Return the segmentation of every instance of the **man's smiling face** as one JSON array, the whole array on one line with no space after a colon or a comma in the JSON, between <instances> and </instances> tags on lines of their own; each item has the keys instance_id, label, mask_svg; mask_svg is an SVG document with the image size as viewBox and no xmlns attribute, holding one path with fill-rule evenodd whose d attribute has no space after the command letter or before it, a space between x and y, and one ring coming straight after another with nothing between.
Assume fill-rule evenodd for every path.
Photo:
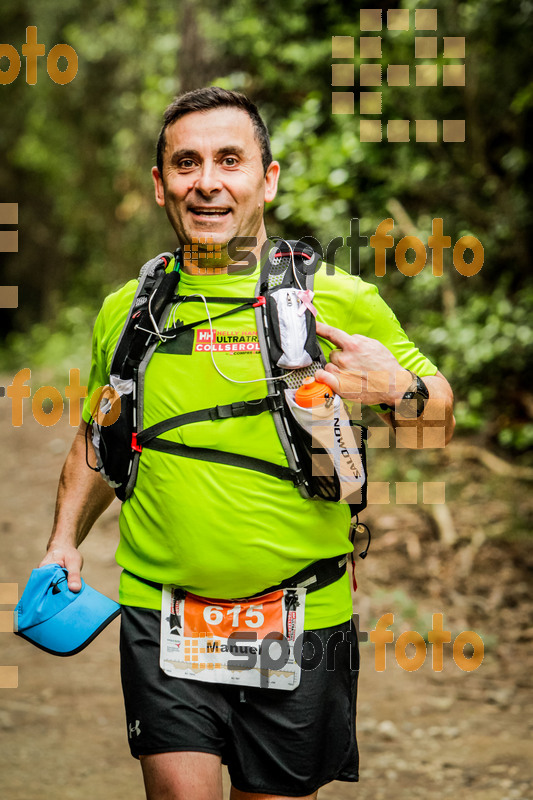
<instances>
[{"instance_id":1,"label":"man's smiling face","mask_svg":"<svg viewBox=\"0 0 533 800\"><path fill-rule=\"evenodd\" d=\"M259 250L266 237L263 219L264 203L273 200L276 194L279 169L277 162L272 162L264 175L259 143L255 136L252 120L245 111L230 106L202 112L192 112L180 118L166 129L166 143L162 176L155 166L152 171L155 185L156 202L165 210L182 246L195 240L209 238L216 244L225 245L236 236L255 236Z\"/></svg>"}]
</instances>

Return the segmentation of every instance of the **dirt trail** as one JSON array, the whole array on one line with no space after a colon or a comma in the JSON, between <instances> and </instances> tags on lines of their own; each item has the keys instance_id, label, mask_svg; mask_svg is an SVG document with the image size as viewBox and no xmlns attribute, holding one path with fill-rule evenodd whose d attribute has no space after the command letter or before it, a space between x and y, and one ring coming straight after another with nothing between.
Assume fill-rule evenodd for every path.
<instances>
[{"instance_id":1,"label":"dirt trail","mask_svg":"<svg viewBox=\"0 0 533 800\"><path fill-rule=\"evenodd\" d=\"M392 611L398 624L397 631L413 629L426 635L433 612L443 612L445 626L455 635L465 629L479 631L487 644L484 661L476 671L462 672L453 661L450 645L445 645L443 672L432 672L430 653L421 669L410 673L397 665L393 645L387 645L388 662L384 673L374 670L374 645L363 642L358 711L362 777L359 785L334 783L319 792L322 800L357 798L363 800L464 797L470 800L533 800L531 662L525 661L532 636L531 568L533 563L532 541L491 539L472 550L472 532L480 515L517 515L514 523L523 525L531 511L530 486L517 487L517 504L512 511L504 494L488 509L482 497L461 497L452 510L461 541L453 548L443 548L430 521L416 508L395 506L372 509L374 541L371 556L360 565L357 597L362 631L370 629L383 612ZM0 665L19 665L19 688L0 690L0 780L3 800L80 800L89 798L143 800L140 768L128 753L119 678L118 620L81 654L65 659L51 657L8 633L0 633ZM21 591L31 570L41 558L52 520L56 484L73 432L65 416L54 428L42 428L27 414L22 428L11 428L9 402L0 398L0 425L3 457L0 466L1 517L0 582L18 582ZM114 561L119 503L115 503L83 545L85 580L116 599L119 570ZM474 469L468 468L474 487L478 485Z\"/></svg>"}]
</instances>

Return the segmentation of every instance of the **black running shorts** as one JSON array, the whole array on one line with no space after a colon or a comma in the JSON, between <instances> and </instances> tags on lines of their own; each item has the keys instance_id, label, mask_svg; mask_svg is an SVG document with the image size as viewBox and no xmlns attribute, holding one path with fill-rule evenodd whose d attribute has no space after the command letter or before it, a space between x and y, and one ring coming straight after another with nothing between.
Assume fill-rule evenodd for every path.
<instances>
[{"instance_id":1,"label":"black running shorts","mask_svg":"<svg viewBox=\"0 0 533 800\"><path fill-rule=\"evenodd\" d=\"M160 612L123 605L121 621L121 672L130 749L134 757L164 752L195 751L217 754L227 766L233 785L241 791L292 796L308 795L332 780L358 781L358 753L355 732L356 699L359 658L355 629L351 621L332 627L305 632L300 685L293 691L229 686L167 676L159 667Z\"/></svg>"}]
</instances>

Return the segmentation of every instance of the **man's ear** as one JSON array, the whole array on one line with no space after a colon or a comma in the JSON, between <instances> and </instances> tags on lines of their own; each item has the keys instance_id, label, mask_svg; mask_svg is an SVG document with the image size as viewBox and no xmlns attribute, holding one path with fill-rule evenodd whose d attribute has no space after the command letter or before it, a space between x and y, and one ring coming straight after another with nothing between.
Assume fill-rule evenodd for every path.
<instances>
[{"instance_id":1,"label":"man's ear","mask_svg":"<svg viewBox=\"0 0 533 800\"><path fill-rule=\"evenodd\" d=\"M165 198L164 185L162 177L156 165L152 169L152 177L154 182L155 192L155 197L157 204L161 207L165 207Z\"/></svg>"},{"instance_id":2,"label":"man's ear","mask_svg":"<svg viewBox=\"0 0 533 800\"><path fill-rule=\"evenodd\" d=\"M275 197L277 193L277 189L280 170L279 162L273 160L267 169L265 177L265 202L271 202Z\"/></svg>"}]
</instances>

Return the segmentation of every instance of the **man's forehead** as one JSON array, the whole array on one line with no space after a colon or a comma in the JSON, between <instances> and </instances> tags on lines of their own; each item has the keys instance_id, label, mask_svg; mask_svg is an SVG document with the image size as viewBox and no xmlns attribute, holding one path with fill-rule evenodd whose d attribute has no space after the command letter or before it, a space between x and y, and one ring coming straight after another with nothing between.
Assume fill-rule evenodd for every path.
<instances>
[{"instance_id":1,"label":"man's forehead","mask_svg":"<svg viewBox=\"0 0 533 800\"><path fill-rule=\"evenodd\" d=\"M251 118L244 110L231 107L223 107L206 111L190 112L169 125L166 132L167 147L172 151L179 149L194 149L199 150L207 147L211 149L222 149L233 143L247 149L254 146L258 147Z\"/></svg>"}]
</instances>

